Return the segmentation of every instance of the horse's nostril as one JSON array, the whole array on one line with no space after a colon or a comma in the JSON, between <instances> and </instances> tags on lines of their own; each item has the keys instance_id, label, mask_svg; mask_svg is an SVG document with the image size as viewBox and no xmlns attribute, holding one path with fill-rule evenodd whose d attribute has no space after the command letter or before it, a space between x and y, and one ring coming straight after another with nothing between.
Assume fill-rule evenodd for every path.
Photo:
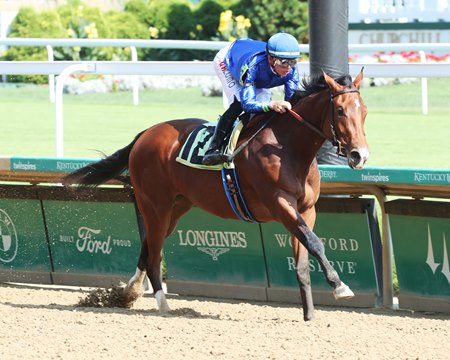
<instances>
[{"instance_id":1,"label":"horse's nostril","mask_svg":"<svg viewBox=\"0 0 450 360\"><path fill-rule=\"evenodd\" d=\"M359 152L357 151L351 151L350 156L352 161L357 164L361 161L361 156Z\"/></svg>"}]
</instances>

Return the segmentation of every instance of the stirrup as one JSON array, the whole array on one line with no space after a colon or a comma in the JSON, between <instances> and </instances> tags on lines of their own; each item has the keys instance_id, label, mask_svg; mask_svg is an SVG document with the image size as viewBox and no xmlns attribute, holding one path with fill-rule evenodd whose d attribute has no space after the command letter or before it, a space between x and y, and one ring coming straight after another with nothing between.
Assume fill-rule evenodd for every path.
<instances>
[{"instance_id":1,"label":"stirrup","mask_svg":"<svg viewBox=\"0 0 450 360\"><path fill-rule=\"evenodd\" d=\"M218 150L217 150L213 152L204 156L202 160L202 164L205 165L209 166L212 165L216 165L222 163L226 161L226 157Z\"/></svg>"}]
</instances>

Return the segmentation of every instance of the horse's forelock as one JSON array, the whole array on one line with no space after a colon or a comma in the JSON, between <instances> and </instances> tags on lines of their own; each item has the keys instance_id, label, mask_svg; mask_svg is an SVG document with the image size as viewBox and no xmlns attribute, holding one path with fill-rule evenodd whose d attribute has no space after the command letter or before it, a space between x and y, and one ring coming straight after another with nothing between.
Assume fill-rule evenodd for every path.
<instances>
[{"instance_id":1,"label":"horse's forelock","mask_svg":"<svg viewBox=\"0 0 450 360\"><path fill-rule=\"evenodd\" d=\"M351 88L353 85L352 79L350 75L346 74L348 75L344 75L334 80L338 83L341 85Z\"/></svg>"}]
</instances>

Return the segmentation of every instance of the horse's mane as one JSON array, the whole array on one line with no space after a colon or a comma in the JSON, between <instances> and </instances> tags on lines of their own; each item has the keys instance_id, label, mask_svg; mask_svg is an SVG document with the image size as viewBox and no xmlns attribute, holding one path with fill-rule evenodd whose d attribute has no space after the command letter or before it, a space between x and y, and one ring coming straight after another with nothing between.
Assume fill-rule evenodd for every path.
<instances>
[{"instance_id":1,"label":"horse's mane","mask_svg":"<svg viewBox=\"0 0 450 360\"><path fill-rule=\"evenodd\" d=\"M302 78L301 83L301 89L296 90L291 100L294 104L300 99L329 88L328 84L326 82L322 73L321 74L311 75L310 77L306 77ZM348 87L352 87L352 80L351 76L347 74L339 77L334 80L341 85Z\"/></svg>"}]
</instances>

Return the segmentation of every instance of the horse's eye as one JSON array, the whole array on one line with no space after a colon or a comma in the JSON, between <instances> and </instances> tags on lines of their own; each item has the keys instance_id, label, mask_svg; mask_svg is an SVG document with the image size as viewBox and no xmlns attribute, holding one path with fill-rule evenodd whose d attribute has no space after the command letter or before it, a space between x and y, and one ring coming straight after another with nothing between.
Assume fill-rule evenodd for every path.
<instances>
[{"instance_id":1,"label":"horse's eye","mask_svg":"<svg viewBox=\"0 0 450 360\"><path fill-rule=\"evenodd\" d=\"M341 106L337 108L337 113L338 117L340 117L344 116L345 113L344 112L343 106L342 108Z\"/></svg>"}]
</instances>

